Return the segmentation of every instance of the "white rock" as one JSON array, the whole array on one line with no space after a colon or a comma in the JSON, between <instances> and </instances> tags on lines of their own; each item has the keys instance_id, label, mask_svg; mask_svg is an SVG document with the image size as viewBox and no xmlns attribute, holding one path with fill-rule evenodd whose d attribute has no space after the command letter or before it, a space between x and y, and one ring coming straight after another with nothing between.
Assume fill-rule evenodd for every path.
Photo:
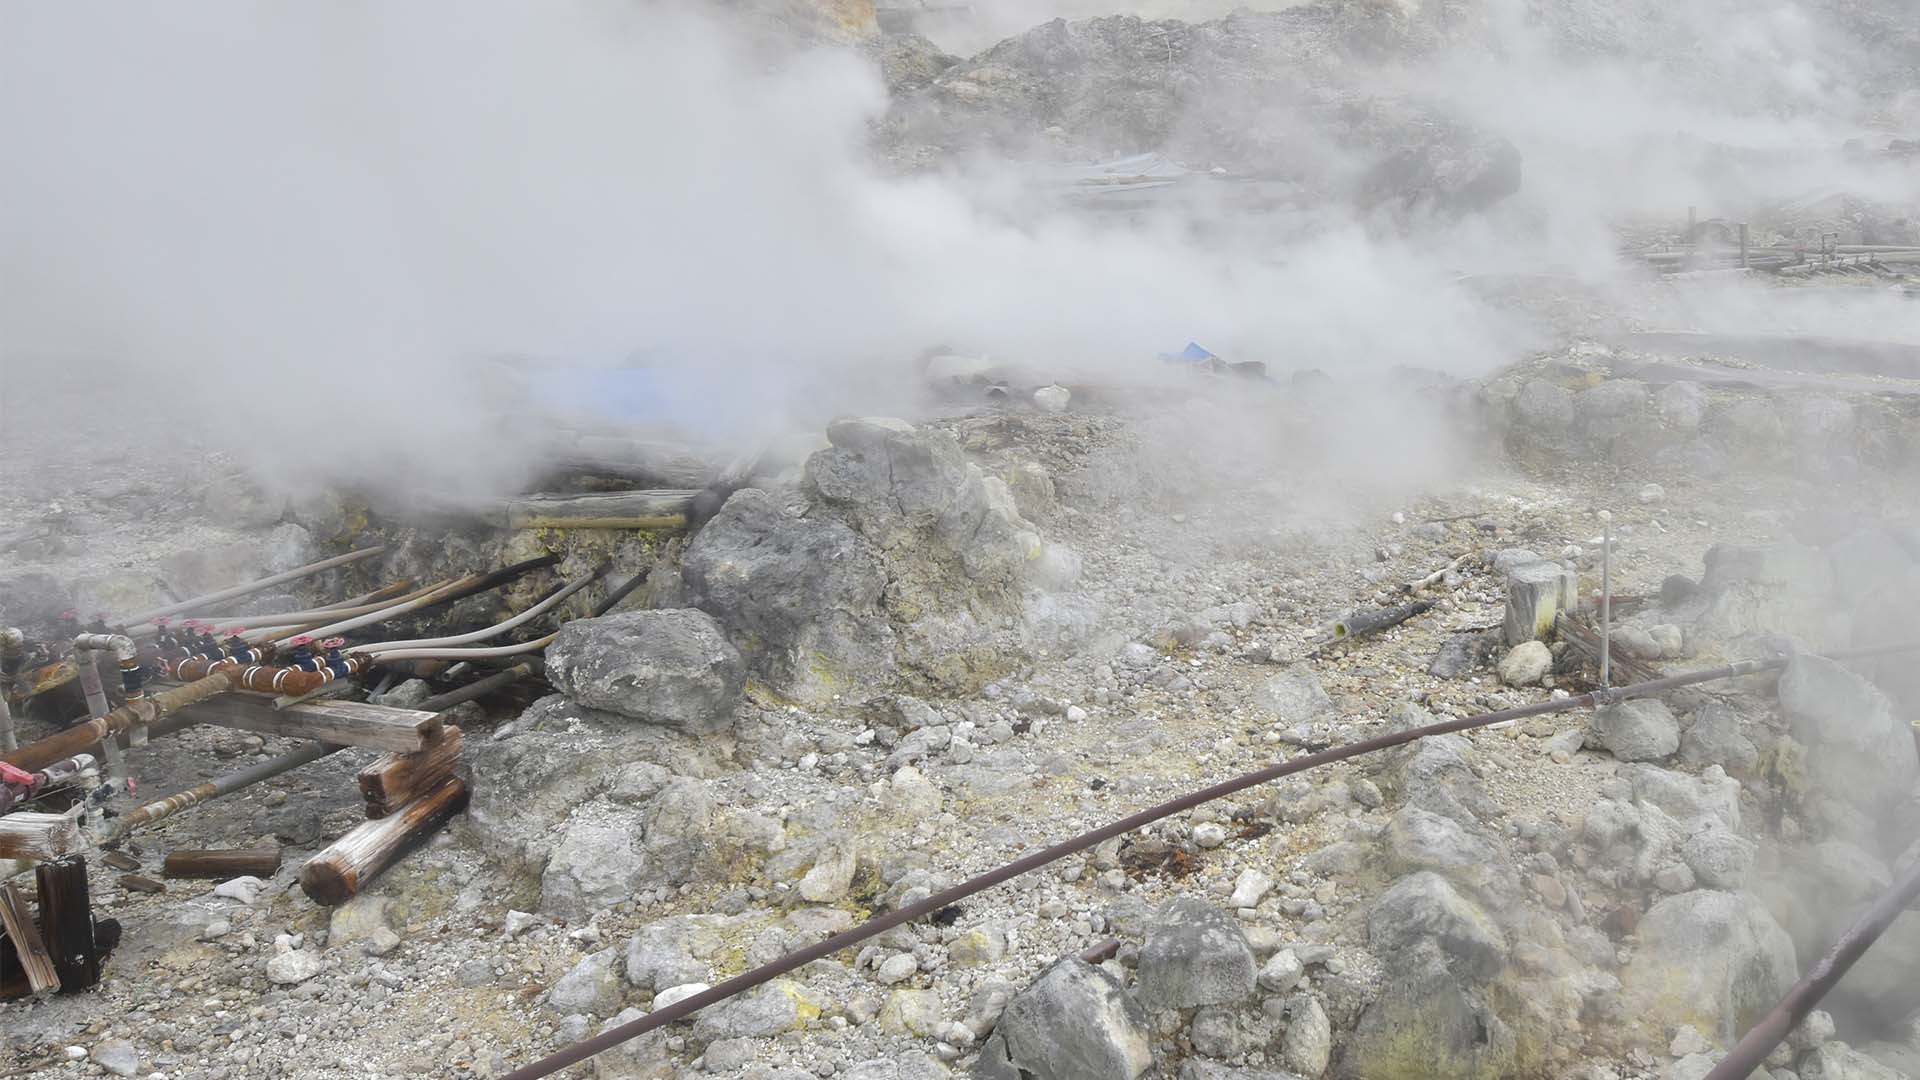
<instances>
[{"instance_id":1,"label":"white rock","mask_svg":"<svg viewBox=\"0 0 1920 1080\"><path fill-rule=\"evenodd\" d=\"M1064 412L1071 397L1071 393L1067 388L1055 384L1036 390L1033 395L1034 404L1044 411L1052 413Z\"/></svg>"},{"instance_id":2,"label":"white rock","mask_svg":"<svg viewBox=\"0 0 1920 1080\"><path fill-rule=\"evenodd\" d=\"M1297 985L1304 974L1305 966L1292 949L1282 949L1273 954L1259 972L1258 981L1263 988L1276 993L1286 991Z\"/></svg>"},{"instance_id":3,"label":"white rock","mask_svg":"<svg viewBox=\"0 0 1920 1080\"><path fill-rule=\"evenodd\" d=\"M1661 501L1665 496L1665 489L1657 483L1648 483L1641 488L1638 493L1638 500L1645 505Z\"/></svg>"},{"instance_id":4,"label":"white rock","mask_svg":"<svg viewBox=\"0 0 1920 1080\"><path fill-rule=\"evenodd\" d=\"M1224 827L1216 823L1207 822L1194 827L1192 835L1194 842L1203 849L1212 849L1220 847L1227 840L1227 833Z\"/></svg>"},{"instance_id":5,"label":"white rock","mask_svg":"<svg viewBox=\"0 0 1920 1080\"><path fill-rule=\"evenodd\" d=\"M1553 658L1546 644L1536 640L1524 641L1511 649L1498 666L1499 677L1506 685L1518 687L1535 685L1550 671Z\"/></svg>"},{"instance_id":6,"label":"white rock","mask_svg":"<svg viewBox=\"0 0 1920 1080\"><path fill-rule=\"evenodd\" d=\"M877 980L883 985L895 985L913 976L918 970L917 960L910 954L902 953L891 956L881 963L877 971Z\"/></svg>"},{"instance_id":7,"label":"white rock","mask_svg":"<svg viewBox=\"0 0 1920 1080\"><path fill-rule=\"evenodd\" d=\"M696 982L675 986L658 992L653 1001L652 1010L656 1011L710 989L710 985L702 982Z\"/></svg>"},{"instance_id":8,"label":"white rock","mask_svg":"<svg viewBox=\"0 0 1920 1080\"><path fill-rule=\"evenodd\" d=\"M505 918L503 926L504 931L509 938L516 938L528 932L541 922L540 916L530 913L510 909Z\"/></svg>"},{"instance_id":9,"label":"white rock","mask_svg":"<svg viewBox=\"0 0 1920 1080\"><path fill-rule=\"evenodd\" d=\"M1255 908L1273 886L1274 882L1272 878L1256 869L1250 868L1241 872L1236 879L1234 888L1228 904L1235 908Z\"/></svg>"},{"instance_id":10,"label":"white rock","mask_svg":"<svg viewBox=\"0 0 1920 1080\"><path fill-rule=\"evenodd\" d=\"M212 890L213 895L234 900L248 906L253 905L265 883L259 878L252 876L241 876L222 882Z\"/></svg>"},{"instance_id":11,"label":"white rock","mask_svg":"<svg viewBox=\"0 0 1920 1080\"><path fill-rule=\"evenodd\" d=\"M298 984L319 974L323 967L323 962L317 953L301 950L290 950L274 956L267 964L266 973L269 979L275 983L283 985Z\"/></svg>"}]
</instances>

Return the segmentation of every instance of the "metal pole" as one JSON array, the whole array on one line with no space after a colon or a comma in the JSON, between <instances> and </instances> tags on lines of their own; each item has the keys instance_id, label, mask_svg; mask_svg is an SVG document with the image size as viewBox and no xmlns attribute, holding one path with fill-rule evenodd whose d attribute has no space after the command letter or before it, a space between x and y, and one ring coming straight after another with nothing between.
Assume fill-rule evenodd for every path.
<instances>
[{"instance_id":1,"label":"metal pole","mask_svg":"<svg viewBox=\"0 0 1920 1080\"><path fill-rule=\"evenodd\" d=\"M159 617L242 597L265 590L270 587L299 579L383 553L386 548L382 545L362 549L218 592L196 597L171 605L139 613L129 617L120 624L123 629L138 626Z\"/></svg>"},{"instance_id":2,"label":"metal pole","mask_svg":"<svg viewBox=\"0 0 1920 1080\"><path fill-rule=\"evenodd\" d=\"M1599 515L1603 528L1603 546L1601 612L1602 622L1600 660L1600 684L1603 689L1610 687L1610 600L1611 528L1612 516L1610 511L1602 510Z\"/></svg>"},{"instance_id":3,"label":"metal pole","mask_svg":"<svg viewBox=\"0 0 1920 1080\"><path fill-rule=\"evenodd\" d=\"M892 929L1053 862L1184 811L1290 775L1434 736L1485 727L1508 721L1652 695L1685 686L1783 668L1788 659L1744 661L1721 668L1696 672L1420 727L1306 755L1207 787L1025 856L942 891L801 949L625 1024L609 1029L507 1074L499 1080L539 1080L608 1049ZM1842 659L1920 650L1920 641L1831 652L1829 658Z\"/></svg>"},{"instance_id":4,"label":"metal pole","mask_svg":"<svg viewBox=\"0 0 1920 1080\"><path fill-rule=\"evenodd\" d=\"M1899 915L1908 909L1920 892L1920 862L1916 862L1836 940L1823 956L1774 1008L1746 1033L1724 1059L1709 1072L1704 1080L1745 1080L1800 1021L1804 1019Z\"/></svg>"}]
</instances>

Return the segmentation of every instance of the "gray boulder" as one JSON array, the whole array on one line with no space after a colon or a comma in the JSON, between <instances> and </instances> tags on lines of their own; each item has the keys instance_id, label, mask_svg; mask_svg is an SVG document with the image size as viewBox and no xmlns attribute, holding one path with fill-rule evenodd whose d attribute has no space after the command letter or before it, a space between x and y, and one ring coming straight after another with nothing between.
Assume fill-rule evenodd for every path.
<instances>
[{"instance_id":1,"label":"gray boulder","mask_svg":"<svg viewBox=\"0 0 1920 1080\"><path fill-rule=\"evenodd\" d=\"M1295 667L1270 677L1262 684L1257 693L1257 704L1278 723L1287 725L1330 719L1334 710L1333 702L1312 670L1305 667Z\"/></svg>"},{"instance_id":2,"label":"gray boulder","mask_svg":"<svg viewBox=\"0 0 1920 1080\"><path fill-rule=\"evenodd\" d=\"M1745 726L1738 713L1724 704L1713 702L1696 709L1689 718L1688 726L1681 736L1679 758L1681 762L1696 766L1717 764L1732 772L1743 774L1750 773L1759 761L1758 749L1745 733Z\"/></svg>"},{"instance_id":3,"label":"gray boulder","mask_svg":"<svg viewBox=\"0 0 1920 1080\"><path fill-rule=\"evenodd\" d=\"M1644 761L1661 759L1671 755L1680 747L1679 724L1665 704L1654 699L1636 699L1607 706L1596 711L1589 724L1587 744L1591 747L1605 749L1622 761Z\"/></svg>"},{"instance_id":4,"label":"gray boulder","mask_svg":"<svg viewBox=\"0 0 1920 1080\"><path fill-rule=\"evenodd\" d=\"M1757 850L1755 843L1717 826L1695 832L1682 843L1679 853L1700 884L1709 888L1730 890L1744 887L1752 867Z\"/></svg>"},{"instance_id":5,"label":"gray boulder","mask_svg":"<svg viewBox=\"0 0 1920 1080\"><path fill-rule=\"evenodd\" d=\"M1309 1077L1318 1077L1327 1069L1332 1053L1332 1033L1330 1020L1324 1008L1316 998L1302 993L1289 999L1286 1006L1286 1025L1281 1044L1281 1058L1288 1068Z\"/></svg>"},{"instance_id":6,"label":"gray boulder","mask_svg":"<svg viewBox=\"0 0 1920 1080\"><path fill-rule=\"evenodd\" d=\"M706 1042L720 1039L743 1038L768 1038L798 1029L811 1017L819 1014L820 1008L798 983L785 979L777 979L705 1008L694 1016L694 1036Z\"/></svg>"},{"instance_id":7,"label":"gray boulder","mask_svg":"<svg viewBox=\"0 0 1920 1080\"><path fill-rule=\"evenodd\" d=\"M623 1042L592 1058L593 1073L600 1080L670 1080L677 1075L677 1069L671 1058L667 1043L671 1033L664 1029L657 1029ZM636 1021L646 1014L638 1008L629 1008L612 1017L601 1028L602 1032Z\"/></svg>"},{"instance_id":8,"label":"gray boulder","mask_svg":"<svg viewBox=\"0 0 1920 1080\"><path fill-rule=\"evenodd\" d=\"M1666 1017L1685 1017L1715 1041L1728 1046L1791 987L1799 974L1792 940L1757 899L1747 894L1699 890L1665 898L1654 905L1638 923L1639 945L1621 976L1624 1014L1644 1029L1649 1040L1664 1040Z\"/></svg>"},{"instance_id":9,"label":"gray boulder","mask_svg":"<svg viewBox=\"0 0 1920 1080\"><path fill-rule=\"evenodd\" d=\"M1075 958L1067 958L1046 969L1027 989L1009 1001L977 1061L973 1075L986 1080L1135 1080L1153 1064L1145 1012L1113 977Z\"/></svg>"},{"instance_id":10,"label":"gray boulder","mask_svg":"<svg viewBox=\"0 0 1920 1080\"><path fill-rule=\"evenodd\" d=\"M1388 870L1398 874L1431 869L1470 889L1497 906L1503 906L1518 895L1519 880L1506 853L1484 830L1414 806L1405 806L1390 821L1384 837Z\"/></svg>"},{"instance_id":11,"label":"gray boulder","mask_svg":"<svg viewBox=\"0 0 1920 1080\"><path fill-rule=\"evenodd\" d=\"M1177 1080L1303 1080L1296 1074L1254 1069L1236 1068L1192 1057L1182 1065Z\"/></svg>"},{"instance_id":12,"label":"gray boulder","mask_svg":"<svg viewBox=\"0 0 1920 1080\"><path fill-rule=\"evenodd\" d=\"M1369 948L1377 955L1388 958L1402 953L1424 939L1432 939L1448 957L1460 963L1462 969L1487 977L1497 972L1505 963L1508 947L1503 933L1488 913L1452 887L1446 879L1428 870L1401 878L1377 899L1367 918Z\"/></svg>"},{"instance_id":13,"label":"gray boulder","mask_svg":"<svg viewBox=\"0 0 1920 1080\"><path fill-rule=\"evenodd\" d=\"M1516 1038L1477 987L1458 978L1451 969L1447 957L1432 940L1423 940L1390 958L1389 976L1379 996L1363 1011L1353 1033L1346 1039L1333 1074L1343 1080L1466 1080L1507 1075L1516 1055Z\"/></svg>"},{"instance_id":14,"label":"gray boulder","mask_svg":"<svg viewBox=\"0 0 1920 1080\"><path fill-rule=\"evenodd\" d=\"M589 955L553 984L547 1000L548 1006L563 1015L580 1013L596 1016L609 1016L619 1011L622 1004L622 986L619 973L620 953L610 948Z\"/></svg>"},{"instance_id":15,"label":"gray boulder","mask_svg":"<svg viewBox=\"0 0 1920 1080\"><path fill-rule=\"evenodd\" d=\"M616 815L601 820L592 814L578 815L565 823L541 874L541 911L579 919L627 899L641 889L660 884L681 884L691 879L705 848L715 818L713 805L701 781L678 779L668 784L634 815Z\"/></svg>"},{"instance_id":16,"label":"gray boulder","mask_svg":"<svg viewBox=\"0 0 1920 1080\"><path fill-rule=\"evenodd\" d=\"M582 705L654 723L696 731L712 730L730 723L744 685L745 671L742 659L712 617L694 609L640 611L568 622L546 652L546 673L554 687Z\"/></svg>"},{"instance_id":17,"label":"gray boulder","mask_svg":"<svg viewBox=\"0 0 1920 1080\"><path fill-rule=\"evenodd\" d=\"M1157 913L1141 951L1136 975L1135 992L1141 1004L1150 1009L1180 1009L1237 1002L1253 994L1258 968L1251 947L1236 921L1224 911L1196 899L1184 897L1172 901Z\"/></svg>"},{"instance_id":18,"label":"gray boulder","mask_svg":"<svg viewBox=\"0 0 1920 1080\"><path fill-rule=\"evenodd\" d=\"M1884 1064L1842 1042L1833 1041L1822 1044L1803 1057L1799 1063L1797 1071L1802 1080L1907 1080L1907 1074Z\"/></svg>"},{"instance_id":19,"label":"gray boulder","mask_svg":"<svg viewBox=\"0 0 1920 1080\"><path fill-rule=\"evenodd\" d=\"M894 636L879 606L888 581L877 554L861 536L845 524L824 515L791 516L765 491L746 489L734 493L691 542L682 560L683 581L694 605L714 616L738 645L749 667L781 692L809 704L823 703L851 685L885 683L894 669Z\"/></svg>"}]
</instances>

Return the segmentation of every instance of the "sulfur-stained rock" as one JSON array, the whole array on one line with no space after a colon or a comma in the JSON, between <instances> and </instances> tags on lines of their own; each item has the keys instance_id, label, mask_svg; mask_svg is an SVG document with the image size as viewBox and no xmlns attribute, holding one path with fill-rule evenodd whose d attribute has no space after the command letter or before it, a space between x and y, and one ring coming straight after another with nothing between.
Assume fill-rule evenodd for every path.
<instances>
[{"instance_id":1,"label":"sulfur-stained rock","mask_svg":"<svg viewBox=\"0 0 1920 1080\"><path fill-rule=\"evenodd\" d=\"M1115 979L1075 958L1067 958L1056 963L1008 1003L979 1057L973 1074L981 1080L1026 1080L1043 1077L1053 1080L1135 1080L1153 1064L1145 1013Z\"/></svg>"}]
</instances>

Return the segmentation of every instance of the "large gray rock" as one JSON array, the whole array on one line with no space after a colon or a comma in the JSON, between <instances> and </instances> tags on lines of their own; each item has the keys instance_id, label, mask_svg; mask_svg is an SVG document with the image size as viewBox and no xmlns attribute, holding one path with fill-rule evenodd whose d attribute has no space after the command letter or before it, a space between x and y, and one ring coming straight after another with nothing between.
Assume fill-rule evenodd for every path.
<instances>
[{"instance_id":1,"label":"large gray rock","mask_svg":"<svg viewBox=\"0 0 1920 1080\"><path fill-rule=\"evenodd\" d=\"M1286 1025L1281 1044L1281 1057L1288 1068L1308 1077L1318 1077L1326 1070L1332 1054L1332 1033L1330 1020L1321 1002L1309 995L1301 994L1289 999L1286 1006Z\"/></svg>"},{"instance_id":2,"label":"large gray rock","mask_svg":"<svg viewBox=\"0 0 1920 1080\"><path fill-rule=\"evenodd\" d=\"M680 778L671 781L645 802L637 814L577 815L564 824L559 842L555 844L541 876L541 911L579 919L631 897L637 890L661 884L681 884L691 879L706 852L717 814L702 781Z\"/></svg>"},{"instance_id":3,"label":"large gray rock","mask_svg":"<svg viewBox=\"0 0 1920 1080\"><path fill-rule=\"evenodd\" d=\"M1665 898L1654 905L1638 923L1639 944L1621 976L1624 1014L1652 1040L1666 1039L1665 1025L1682 1018L1719 1043L1728 1046L1791 987L1799 974L1792 940L1757 899L1747 894L1699 890Z\"/></svg>"},{"instance_id":4,"label":"large gray rock","mask_svg":"<svg viewBox=\"0 0 1920 1080\"><path fill-rule=\"evenodd\" d=\"M1587 743L1591 747L1606 749L1622 761L1645 761L1662 759L1676 752L1680 744L1679 724L1665 704L1654 699L1636 699L1604 707L1595 713L1589 723Z\"/></svg>"},{"instance_id":5,"label":"large gray rock","mask_svg":"<svg viewBox=\"0 0 1920 1080\"><path fill-rule=\"evenodd\" d=\"M694 1019L694 1035L704 1041L732 1038L768 1038L800 1028L808 1020L820 1014L820 1007L799 984L787 979L778 979L703 1009Z\"/></svg>"},{"instance_id":6,"label":"large gray rock","mask_svg":"<svg viewBox=\"0 0 1920 1080\"><path fill-rule=\"evenodd\" d=\"M1679 756L1681 762L1696 766L1717 764L1732 772L1743 774L1750 772L1759 761L1758 750L1746 733L1746 726L1737 712L1722 703L1713 702L1696 709L1688 719L1688 724L1681 737Z\"/></svg>"},{"instance_id":7,"label":"large gray rock","mask_svg":"<svg viewBox=\"0 0 1920 1080\"><path fill-rule=\"evenodd\" d=\"M1333 702L1312 670L1303 666L1288 669L1265 680L1257 692L1257 704L1279 724L1290 726L1306 722L1331 719L1334 711Z\"/></svg>"},{"instance_id":8,"label":"large gray rock","mask_svg":"<svg viewBox=\"0 0 1920 1080\"><path fill-rule=\"evenodd\" d=\"M734 945L738 936L746 932L739 918L716 915L684 915L672 917L642 926L629 941L625 953L625 971L628 981L640 989L657 992L676 986L705 981L713 975L713 962Z\"/></svg>"},{"instance_id":9,"label":"large gray rock","mask_svg":"<svg viewBox=\"0 0 1920 1080\"><path fill-rule=\"evenodd\" d=\"M894 669L894 636L879 606L888 581L878 555L856 531L826 515L791 516L768 494L755 488L735 492L692 541L682 559L683 582L694 605L716 617L740 649L750 668L781 692L808 704L822 704L855 685L885 683Z\"/></svg>"},{"instance_id":10,"label":"large gray rock","mask_svg":"<svg viewBox=\"0 0 1920 1080\"><path fill-rule=\"evenodd\" d=\"M555 688L585 706L659 724L699 731L716 729L730 723L744 684L745 671L741 656L727 640L718 623L703 611L683 609L640 611L567 622L546 652L546 675Z\"/></svg>"},{"instance_id":11,"label":"large gray rock","mask_svg":"<svg viewBox=\"0 0 1920 1080\"><path fill-rule=\"evenodd\" d=\"M620 954L617 949L608 948L592 954L582 960L552 985L547 1002L548 1006L563 1015L584 1014L605 1017L618 1012L622 1005L622 985L619 973Z\"/></svg>"},{"instance_id":12,"label":"large gray rock","mask_svg":"<svg viewBox=\"0 0 1920 1080\"><path fill-rule=\"evenodd\" d=\"M1490 977L1504 965L1508 947L1503 933L1487 912L1455 889L1445 878L1428 870L1401 878L1376 901L1367 918L1369 948L1382 958L1398 955L1424 939L1432 939L1446 955L1459 963L1462 969Z\"/></svg>"},{"instance_id":13,"label":"large gray rock","mask_svg":"<svg viewBox=\"0 0 1920 1080\"><path fill-rule=\"evenodd\" d=\"M599 1080L670 1080L679 1072L671 1058L667 1043L671 1033L665 1029L657 1029L616 1045L591 1059L594 1075ZM602 1032L634 1022L646 1014L638 1008L629 1008L612 1017L601 1028Z\"/></svg>"},{"instance_id":14,"label":"large gray rock","mask_svg":"<svg viewBox=\"0 0 1920 1080\"><path fill-rule=\"evenodd\" d=\"M1303 1080L1296 1074L1254 1069L1236 1068L1196 1058L1191 1058L1182 1065L1178 1080Z\"/></svg>"},{"instance_id":15,"label":"large gray rock","mask_svg":"<svg viewBox=\"0 0 1920 1080\"><path fill-rule=\"evenodd\" d=\"M1140 1002L1149 1009L1180 1009L1239 1002L1253 993L1258 968L1251 948L1236 921L1223 911L1195 898L1181 897L1170 902L1157 913L1139 957L1134 990Z\"/></svg>"},{"instance_id":16,"label":"large gray rock","mask_svg":"<svg viewBox=\"0 0 1920 1080\"><path fill-rule=\"evenodd\" d=\"M1496 906L1503 906L1518 896L1519 880L1504 849L1484 830L1415 806L1405 806L1390 820L1384 837L1388 870L1398 874L1431 869L1465 886Z\"/></svg>"},{"instance_id":17,"label":"large gray rock","mask_svg":"<svg viewBox=\"0 0 1920 1080\"><path fill-rule=\"evenodd\" d=\"M1802 1080L1908 1080L1907 1074L1884 1064L1842 1042L1826 1042L1803 1057L1799 1063L1798 1073Z\"/></svg>"},{"instance_id":18,"label":"large gray rock","mask_svg":"<svg viewBox=\"0 0 1920 1080\"><path fill-rule=\"evenodd\" d=\"M1781 708L1790 721L1794 737L1808 746L1808 776L1816 790L1826 791L1846 801L1869 818L1879 819L1911 791L1920 768L1914 753L1910 728L1898 719L1888 698L1862 677L1821 656L1799 655L1789 662L1777 685Z\"/></svg>"},{"instance_id":19,"label":"large gray rock","mask_svg":"<svg viewBox=\"0 0 1920 1080\"><path fill-rule=\"evenodd\" d=\"M1145 1012L1113 977L1072 957L1055 963L1008 1003L978 1059L973 1075L988 1080L1134 1080L1153 1065Z\"/></svg>"},{"instance_id":20,"label":"large gray rock","mask_svg":"<svg viewBox=\"0 0 1920 1080\"><path fill-rule=\"evenodd\" d=\"M1389 976L1379 996L1364 1010L1352 1034L1344 1041L1334 1074L1344 1080L1467 1080L1506 1075L1517 1053L1514 1035L1475 985L1455 976L1446 956L1432 940L1422 940L1390 958Z\"/></svg>"}]
</instances>

